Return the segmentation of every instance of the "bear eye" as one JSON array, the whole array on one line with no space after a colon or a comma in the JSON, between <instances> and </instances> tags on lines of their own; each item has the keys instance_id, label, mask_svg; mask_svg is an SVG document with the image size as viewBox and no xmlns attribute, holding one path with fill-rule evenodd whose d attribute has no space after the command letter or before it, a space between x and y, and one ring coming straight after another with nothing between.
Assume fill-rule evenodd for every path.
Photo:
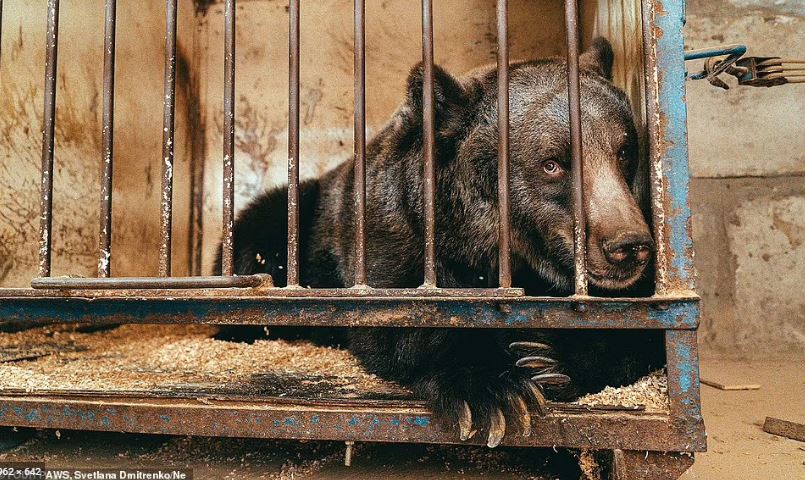
<instances>
[{"instance_id":1,"label":"bear eye","mask_svg":"<svg viewBox=\"0 0 805 480\"><path fill-rule=\"evenodd\" d=\"M626 146L622 146L618 152L618 158L621 163L626 163L628 160L628 149Z\"/></svg>"},{"instance_id":2,"label":"bear eye","mask_svg":"<svg viewBox=\"0 0 805 480\"><path fill-rule=\"evenodd\" d=\"M546 160L542 165L544 172L550 176L557 176L563 172L562 168L556 160Z\"/></svg>"}]
</instances>

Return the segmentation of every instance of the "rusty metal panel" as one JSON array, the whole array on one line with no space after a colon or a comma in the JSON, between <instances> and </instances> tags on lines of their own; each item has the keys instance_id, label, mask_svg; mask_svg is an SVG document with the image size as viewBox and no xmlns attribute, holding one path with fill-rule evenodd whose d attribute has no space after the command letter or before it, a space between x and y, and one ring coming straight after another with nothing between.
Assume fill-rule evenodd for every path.
<instances>
[{"instance_id":1,"label":"rusty metal panel","mask_svg":"<svg viewBox=\"0 0 805 480\"><path fill-rule=\"evenodd\" d=\"M0 399L0 424L32 427L152 433L158 434L367 441L382 442L455 443L483 445L481 436L460 443L457 433L443 430L435 422L430 412L418 402L387 402L379 401L320 403L277 398L242 401L211 399L180 399L138 398L90 395L57 396L3 395ZM667 416L632 412L582 412L558 407L546 416L533 415L533 434L528 438L511 435L504 439L503 445L599 449L617 448L662 451L701 451L703 446L678 433Z\"/></svg>"}]
</instances>

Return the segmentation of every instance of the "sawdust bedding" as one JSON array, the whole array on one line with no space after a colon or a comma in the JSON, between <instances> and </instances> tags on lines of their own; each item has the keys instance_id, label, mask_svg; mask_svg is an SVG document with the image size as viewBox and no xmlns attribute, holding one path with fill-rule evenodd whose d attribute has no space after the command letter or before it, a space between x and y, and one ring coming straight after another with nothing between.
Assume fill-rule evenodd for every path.
<instances>
[{"instance_id":1,"label":"sawdust bedding","mask_svg":"<svg viewBox=\"0 0 805 480\"><path fill-rule=\"evenodd\" d=\"M213 339L219 328L209 325L125 325L107 330L96 331L73 325L53 325L19 332L0 334L0 389L20 391L60 391L75 390L112 392L153 391L204 391L224 393L296 395L336 398L404 398L411 395L404 388L366 372L348 351L315 345L305 341L258 340L251 344ZM588 395L575 402L580 405L643 408L649 412L668 412L666 377L662 372L656 372L627 387L608 387L599 393Z\"/></svg>"}]
</instances>

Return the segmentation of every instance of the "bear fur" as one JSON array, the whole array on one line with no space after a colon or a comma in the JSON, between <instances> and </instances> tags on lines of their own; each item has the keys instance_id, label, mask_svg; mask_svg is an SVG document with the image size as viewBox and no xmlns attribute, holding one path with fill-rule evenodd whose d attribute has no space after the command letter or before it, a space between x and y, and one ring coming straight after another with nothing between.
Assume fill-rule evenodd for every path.
<instances>
[{"instance_id":1,"label":"bear fur","mask_svg":"<svg viewBox=\"0 0 805 480\"><path fill-rule=\"evenodd\" d=\"M459 426L462 440L481 430L491 446L499 444L506 430L530 433L529 409L544 392L551 399L566 399L604 387L629 383L664 363L661 335L639 332L508 330L412 328L354 328L328 331L310 329L344 343L371 372L407 386L429 403L443 426ZM534 295L569 295L573 284L573 224L566 66L561 58L514 63L510 67L510 182L512 266L515 285ZM484 68L459 79L435 65L436 193L436 239L438 287L497 287L498 235L497 174L497 70ZM588 217L588 261L592 291L605 295L651 293L650 266L636 260L626 265L608 263L608 245L632 230L645 237L648 231L639 196L638 138L627 97L610 82L613 55L609 42L599 39L580 57L586 210ZM412 288L422 285L424 266L422 87L423 69L421 63L412 69L405 101L367 146L366 228L368 284L373 287ZM354 274L353 160L348 160L323 176L300 184L300 284L304 287L325 288L352 287ZM285 286L287 254L287 186L262 194L240 213L234 227L235 268L237 274L270 273L278 286ZM271 329L273 335L308 335L305 329ZM522 357L531 358L532 368L515 364Z\"/></svg>"}]
</instances>

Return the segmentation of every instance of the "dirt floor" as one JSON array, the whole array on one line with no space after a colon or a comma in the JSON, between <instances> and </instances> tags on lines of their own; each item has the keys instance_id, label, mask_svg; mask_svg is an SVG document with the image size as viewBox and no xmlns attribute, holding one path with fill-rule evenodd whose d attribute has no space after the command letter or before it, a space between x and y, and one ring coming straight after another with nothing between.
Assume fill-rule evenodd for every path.
<instances>
[{"instance_id":1,"label":"dirt floor","mask_svg":"<svg viewBox=\"0 0 805 480\"><path fill-rule=\"evenodd\" d=\"M353 467L343 467L343 444L323 442L272 442L242 439L219 439L56 431L18 432L0 431L0 461L45 460L49 466L90 467L143 467L188 466L194 470L194 478L341 479L463 479L486 478L515 479L577 479L579 474L573 458L567 453L505 448L490 450L481 448L402 445L357 445ZM763 433L761 425L767 415L800 422L805 421L805 380L801 360L746 361L705 358L702 363L702 377L725 383L760 383L762 389L755 391L722 391L706 386L702 387L703 410L708 431L708 452L697 456L695 466L682 478L686 480L772 480L805 479L805 444Z\"/></svg>"}]
</instances>

